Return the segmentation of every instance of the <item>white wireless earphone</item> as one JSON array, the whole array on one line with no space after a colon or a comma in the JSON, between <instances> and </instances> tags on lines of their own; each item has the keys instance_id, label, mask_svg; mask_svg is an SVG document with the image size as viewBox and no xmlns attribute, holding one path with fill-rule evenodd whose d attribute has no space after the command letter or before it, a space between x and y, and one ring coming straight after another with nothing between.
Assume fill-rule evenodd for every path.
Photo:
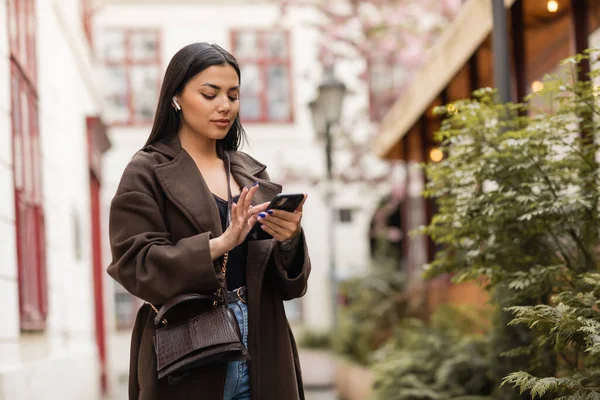
<instances>
[{"instance_id":1,"label":"white wireless earphone","mask_svg":"<svg viewBox=\"0 0 600 400\"><path fill-rule=\"evenodd\" d=\"M176 110L179 111L181 110L181 107L178 102L176 96L173 96L172 100Z\"/></svg>"}]
</instances>

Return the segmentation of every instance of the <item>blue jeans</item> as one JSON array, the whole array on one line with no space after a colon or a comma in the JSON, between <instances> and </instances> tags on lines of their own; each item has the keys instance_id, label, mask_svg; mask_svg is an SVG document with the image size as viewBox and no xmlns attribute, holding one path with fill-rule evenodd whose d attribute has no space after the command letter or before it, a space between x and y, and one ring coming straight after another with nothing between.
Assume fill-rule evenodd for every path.
<instances>
[{"instance_id":1,"label":"blue jeans","mask_svg":"<svg viewBox=\"0 0 600 400\"><path fill-rule=\"evenodd\" d=\"M249 367L247 361L237 361L228 363L226 380L224 390L224 400L251 400L250 384ZM248 347L248 306L239 300L229 304L229 308L233 310L239 325L244 345Z\"/></svg>"}]
</instances>

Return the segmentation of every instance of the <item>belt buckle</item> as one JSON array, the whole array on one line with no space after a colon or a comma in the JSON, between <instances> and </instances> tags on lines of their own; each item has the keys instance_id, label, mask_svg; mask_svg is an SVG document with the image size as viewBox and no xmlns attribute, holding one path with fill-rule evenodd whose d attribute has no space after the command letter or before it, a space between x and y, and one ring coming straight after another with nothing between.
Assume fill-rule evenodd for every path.
<instances>
[{"instance_id":1,"label":"belt buckle","mask_svg":"<svg viewBox=\"0 0 600 400\"><path fill-rule=\"evenodd\" d=\"M235 289L235 292L238 298L242 303L247 304L245 300L244 300L240 294L240 291L244 288L242 287Z\"/></svg>"}]
</instances>

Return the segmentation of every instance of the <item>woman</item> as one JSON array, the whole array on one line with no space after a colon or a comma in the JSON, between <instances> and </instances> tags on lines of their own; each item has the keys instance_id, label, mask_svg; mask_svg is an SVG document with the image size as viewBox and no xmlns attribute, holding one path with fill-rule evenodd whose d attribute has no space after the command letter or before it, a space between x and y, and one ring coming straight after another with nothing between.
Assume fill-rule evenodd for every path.
<instances>
[{"instance_id":1,"label":"woman","mask_svg":"<svg viewBox=\"0 0 600 400\"><path fill-rule=\"evenodd\" d=\"M281 191L281 186L270 181L265 166L251 157L237 150L245 136L238 115L240 105L240 69L234 57L219 46L196 42L180 50L172 59L165 74L152 131L144 148L136 154L125 170L110 209L110 240L113 258L107 272L134 295L154 305L160 305L176 295L187 293L212 294L226 281L230 306L235 313L252 360L202 367L175 384L157 378L156 357L153 344L155 311L147 303L139 309L132 336L129 390L130 399L273 400L303 399L302 382L295 342L284 312L283 301L299 297L305 293L310 269L310 263L301 225L302 205L294 212L267 209L269 201ZM212 306L201 302L186 302L174 309L170 319L183 320ZM222 256L227 252L229 256L226 278L220 273ZM230 222L227 227L227 200L230 193L234 196Z\"/></svg>"}]
</instances>

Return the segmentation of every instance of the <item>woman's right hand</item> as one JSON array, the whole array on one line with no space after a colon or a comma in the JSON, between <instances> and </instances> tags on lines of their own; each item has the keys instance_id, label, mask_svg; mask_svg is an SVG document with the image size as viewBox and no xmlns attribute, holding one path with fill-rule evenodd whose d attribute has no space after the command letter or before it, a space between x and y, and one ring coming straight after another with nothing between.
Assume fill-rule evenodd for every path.
<instances>
[{"instance_id":1,"label":"woman's right hand","mask_svg":"<svg viewBox=\"0 0 600 400\"><path fill-rule=\"evenodd\" d=\"M245 187L241 193L237 203L232 204L231 215L231 223L221 237L226 252L229 251L243 243L245 239L257 221L256 217L250 213L250 208L253 198L259 187L258 181L251 188Z\"/></svg>"}]
</instances>

